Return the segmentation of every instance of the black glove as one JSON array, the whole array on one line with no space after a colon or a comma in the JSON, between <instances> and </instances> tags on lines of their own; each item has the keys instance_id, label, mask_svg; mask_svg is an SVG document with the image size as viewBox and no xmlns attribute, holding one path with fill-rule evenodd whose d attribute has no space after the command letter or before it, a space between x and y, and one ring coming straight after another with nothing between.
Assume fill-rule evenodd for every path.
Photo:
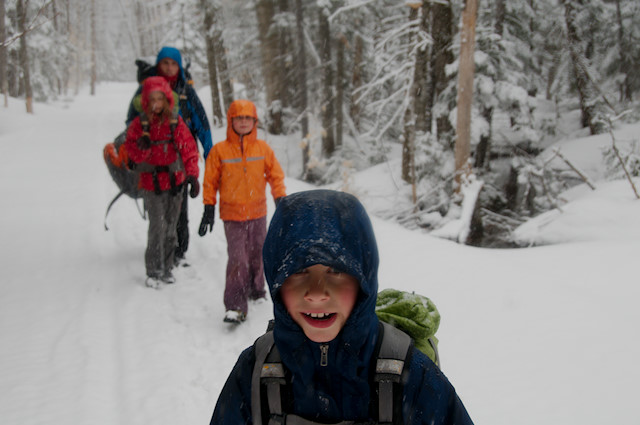
<instances>
[{"instance_id":1,"label":"black glove","mask_svg":"<svg viewBox=\"0 0 640 425\"><path fill-rule=\"evenodd\" d=\"M280 202L284 197L277 197L279 198L275 198L274 201L276 207L277 209L277 207Z\"/></svg>"},{"instance_id":2,"label":"black glove","mask_svg":"<svg viewBox=\"0 0 640 425\"><path fill-rule=\"evenodd\" d=\"M151 141L148 134L144 134L139 138L138 138L136 142L139 149L142 150L146 150L150 148L151 146Z\"/></svg>"},{"instance_id":3,"label":"black glove","mask_svg":"<svg viewBox=\"0 0 640 425\"><path fill-rule=\"evenodd\" d=\"M204 236L207 232L207 227L209 227L209 232L212 231L215 219L215 205L205 205L203 215L198 232L200 236Z\"/></svg>"},{"instance_id":4,"label":"black glove","mask_svg":"<svg viewBox=\"0 0 640 425\"><path fill-rule=\"evenodd\" d=\"M200 189L200 185L197 178L194 176L189 175L186 179L186 184L190 185L190 189L189 194L191 198L195 198L198 196Z\"/></svg>"}]
</instances>

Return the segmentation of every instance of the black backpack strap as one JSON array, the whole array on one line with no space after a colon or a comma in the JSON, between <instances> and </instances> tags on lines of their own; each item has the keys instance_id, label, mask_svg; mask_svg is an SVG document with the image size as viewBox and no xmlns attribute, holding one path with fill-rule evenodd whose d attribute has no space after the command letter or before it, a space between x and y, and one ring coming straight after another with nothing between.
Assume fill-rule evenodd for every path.
<instances>
[{"instance_id":1,"label":"black backpack strap","mask_svg":"<svg viewBox=\"0 0 640 425\"><path fill-rule=\"evenodd\" d=\"M147 116L144 112L140 112L140 121L142 128L143 136L145 136L145 135L150 138L150 132L149 134L150 125L149 120Z\"/></svg>"},{"instance_id":2,"label":"black backpack strap","mask_svg":"<svg viewBox=\"0 0 640 425\"><path fill-rule=\"evenodd\" d=\"M389 324L380 321L380 333L381 343L378 351L374 379L378 386L378 424L402 423L401 413L402 399L402 377L412 346L412 340L408 335Z\"/></svg>"},{"instance_id":3,"label":"black backpack strap","mask_svg":"<svg viewBox=\"0 0 640 425\"><path fill-rule=\"evenodd\" d=\"M262 425L261 392L261 381L262 373L267 357L274 346L273 332L269 331L257 339L254 344L254 348L255 362L252 374L251 395L251 407L253 423L255 425Z\"/></svg>"}]
</instances>

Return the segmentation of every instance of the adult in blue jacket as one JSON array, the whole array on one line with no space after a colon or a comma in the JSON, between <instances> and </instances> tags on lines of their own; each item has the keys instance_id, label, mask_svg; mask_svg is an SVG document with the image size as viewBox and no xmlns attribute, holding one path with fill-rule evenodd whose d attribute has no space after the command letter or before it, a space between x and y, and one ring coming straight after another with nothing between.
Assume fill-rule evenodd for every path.
<instances>
[{"instance_id":1,"label":"adult in blue jacket","mask_svg":"<svg viewBox=\"0 0 640 425\"><path fill-rule=\"evenodd\" d=\"M375 313L377 290L378 251L372 227L364 208L354 196L324 189L290 194L280 202L273 216L263 248L264 269L274 306L274 341L289 375L290 393L284 399L283 411L319 423L336 423L341 421L374 422L377 416L372 408L370 375L375 364L375 349L379 336L379 322ZM414 348L411 353L407 373L403 374L401 423L415 425L473 425L453 387L439 369L426 355ZM255 351L252 345L241 354L221 392L210 423L214 425L266 424L263 418L252 418L252 376L255 360ZM317 272L317 266L326 275L315 283L325 291L325 298L332 297L331 280L345 274L357 284L351 312L341 319L340 309L314 310L302 315L297 314L289 301L291 290L295 290L297 283ZM342 327L338 330L333 327L336 323Z\"/></svg>"},{"instance_id":2,"label":"adult in blue jacket","mask_svg":"<svg viewBox=\"0 0 640 425\"><path fill-rule=\"evenodd\" d=\"M176 96L176 104L179 109L179 113L190 130L194 139L199 140L202 147L205 160L212 146L211 131L206 113L196 92L187 78L182 63L181 51L173 47L166 46L161 48L156 59L156 64L144 72L144 78L152 76L162 76L168 81ZM182 193L183 197L181 211L177 226L178 242L175 253L175 257L177 262L183 259L188 248L189 241L188 220L188 193L185 185ZM140 99L141 85L130 103L126 121L127 127L142 111Z\"/></svg>"}]
</instances>

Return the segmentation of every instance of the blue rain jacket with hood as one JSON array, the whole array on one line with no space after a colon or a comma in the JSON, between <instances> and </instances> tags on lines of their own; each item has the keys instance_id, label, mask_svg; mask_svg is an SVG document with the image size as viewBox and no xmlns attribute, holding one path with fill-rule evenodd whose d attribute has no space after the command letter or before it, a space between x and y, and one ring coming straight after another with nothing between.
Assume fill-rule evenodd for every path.
<instances>
[{"instance_id":1,"label":"blue rain jacket with hood","mask_svg":"<svg viewBox=\"0 0 640 425\"><path fill-rule=\"evenodd\" d=\"M173 47L164 46L159 52L156 59L156 65L152 67L147 76L158 76L157 65L163 58L170 58L177 62L180 68L179 74L173 91L178 95L179 112L195 139L199 140L202 146L205 159L213 145L212 142L211 131L205 110L193 87L187 81L182 63L182 59L180 51ZM140 85L131 102L128 111L126 122L127 127L141 113L140 106L139 97L141 93L142 85Z\"/></svg>"},{"instance_id":2,"label":"blue rain jacket with hood","mask_svg":"<svg viewBox=\"0 0 640 425\"><path fill-rule=\"evenodd\" d=\"M274 306L274 339L283 363L291 374L291 398L288 412L319 422L328 423L349 420L366 422L375 418L369 402L371 393L369 377L375 364L374 354L379 330L375 307L378 286L377 273L379 260L376 242L370 221L361 203L352 195L328 190L314 190L290 195L282 199L273 216L263 248L264 269ZM352 312L338 336L329 342L328 365L320 365L320 344L309 340L288 313L280 297L280 289L286 277L315 264L323 264L355 276L360 283L360 293ZM403 389L403 423L415 425L473 425L471 420L451 384L432 361L418 350L413 349ZM253 345L241 354L220 395L210 424L221 425L252 424L251 411L251 377L255 359Z\"/></svg>"}]
</instances>

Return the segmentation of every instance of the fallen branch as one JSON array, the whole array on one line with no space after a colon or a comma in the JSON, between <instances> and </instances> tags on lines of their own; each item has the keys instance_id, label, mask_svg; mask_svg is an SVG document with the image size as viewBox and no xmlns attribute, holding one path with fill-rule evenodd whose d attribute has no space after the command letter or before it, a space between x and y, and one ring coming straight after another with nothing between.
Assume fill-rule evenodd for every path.
<instances>
[{"instance_id":1,"label":"fallen branch","mask_svg":"<svg viewBox=\"0 0 640 425\"><path fill-rule=\"evenodd\" d=\"M640 199L640 197L634 183L620 154L616 144L615 136L613 132L613 127L611 118L607 118L609 130L612 140L612 147L614 152L620 163L636 197L636 199Z\"/></svg>"},{"instance_id":2,"label":"fallen branch","mask_svg":"<svg viewBox=\"0 0 640 425\"><path fill-rule=\"evenodd\" d=\"M560 152L558 148L555 148L553 151L555 155L562 159L573 171L577 173L584 182L593 190L597 188L590 182L589 178L576 167L565 157Z\"/></svg>"}]
</instances>

